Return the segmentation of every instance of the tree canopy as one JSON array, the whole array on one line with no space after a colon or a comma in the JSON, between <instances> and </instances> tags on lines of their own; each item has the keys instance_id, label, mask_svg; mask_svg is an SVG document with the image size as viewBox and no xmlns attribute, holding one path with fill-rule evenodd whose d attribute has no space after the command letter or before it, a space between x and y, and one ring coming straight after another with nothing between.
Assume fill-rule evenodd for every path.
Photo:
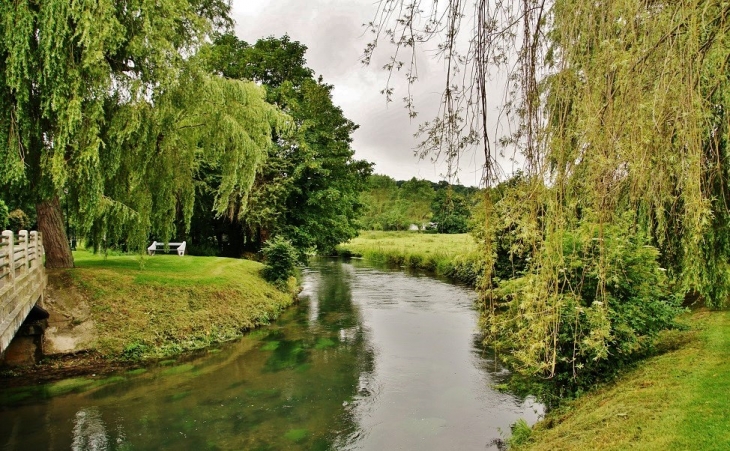
<instances>
[{"instance_id":1,"label":"tree canopy","mask_svg":"<svg viewBox=\"0 0 730 451\"><path fill-rule=\"evenodd\" d=\"M232 197L246 198L258 164L263 161L273 128L283 124L283 117L264 101L264 91L251 82L235 81L205 72L195 55L213 31L230 25L228 2L220 0L109 1L81 2L20 0L0 4L0 61L0 143L0 184L16 198L25 197L37 206L39 227L44 234L48 267L72 265L58 199L65 189L81 227L99 244L104 240L127 239L131 247L140 248L152 230L167 240L173 233L175 213L181 211L188 221L191 215L194 191L191 178L203 163L221 168L222 177L215 203L216 211L223 211Z\"/></svg>"},{"instance_id":2,"label":"tree canopy","mask_svg":"<svg viewBox=\"0 0 730 451\"><path fill-rule=\"evenodd\" d=\"M360 209L359 194L370 171L370 163L354 159L350 136L357 128L332 101L332 86L314 77L314 72L305 65L306 46L287 37L262 39L251 45L230 34L224 34L216 37L208 55L208 63L211 71L232 79L250 79L265 86L267 102L291 116L294 126L292 132L285 137L275 132L272 137L274 145L269 148L266 163L259 168L251 193L249 205L245 208L236 207L226 226L217 220L218 228L234 241L232 252L239 255L242 251L257 252L269 236L280 235L290 240L301 251L312 249L327 253L336 245L355 236L357 232L356 220ZM200 210L205 217L205 207Z\"/></svg>"}]
</instances>

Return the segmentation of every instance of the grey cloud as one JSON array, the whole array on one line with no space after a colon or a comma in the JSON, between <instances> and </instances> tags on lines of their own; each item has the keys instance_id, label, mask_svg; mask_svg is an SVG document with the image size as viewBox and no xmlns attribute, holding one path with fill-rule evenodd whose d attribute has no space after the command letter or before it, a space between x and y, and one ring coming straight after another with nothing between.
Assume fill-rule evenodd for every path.
<instances>
[{"instance_id":1,"label":"grey cloud","mask_svg":"<svg viewBox=\"0 0 730 451\"><path fill-rule=\"evenodd\" d=\"M431 119L438 111L439 95L443 87L443 63L423 55L418 57L419 82L411 88L420 114L418 118L411 120L400 99L406 95L407 90L401 74L395 74L392 82L396 89L393 103L387 104L380 91L387 84L387 74L381 69L391 56L387 48L378 49L372 64L366 67L360 65L360 58L370 36L365 34L362 24L369 21L375 12L375 3L371 0L311 0L305 3L300 0L271 0L243 1L235 0L233 4L233 17L237 21L236 32L239 37L251 43L262 37L287 35L308 47L307 64L328 83L334 86L333 96L335 103L343 109L345 115L361 127L353 136L353 146L357 158L374 162L376 172L386 174L398 179L408 179L414 176L436 181L441 180L446 172L445 162L434 164L428 160L420 160L412 153L418 142L413 136L422 121ZM462 171L459 178L462 183L474 185L479 183L483 158L466 155L461 162Z\"/></svg>"}]
</instances>

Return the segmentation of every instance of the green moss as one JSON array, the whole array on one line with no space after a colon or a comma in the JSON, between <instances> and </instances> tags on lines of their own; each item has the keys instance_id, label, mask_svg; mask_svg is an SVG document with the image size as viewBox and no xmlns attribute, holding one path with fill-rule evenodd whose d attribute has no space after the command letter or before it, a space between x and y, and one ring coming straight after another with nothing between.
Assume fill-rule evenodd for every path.
<instances>
[{"instance_id":1,"label":"green moss","mask_svg":"<svg viewBox=\"0 0 730 451\"><path fill-rule=\"evenodd\" d=\"M128 370L126 373L126 374L131 375L139 375L147 372L148 370L145 368L136 368L138 369Z\"/></svg>"}]
</instances>

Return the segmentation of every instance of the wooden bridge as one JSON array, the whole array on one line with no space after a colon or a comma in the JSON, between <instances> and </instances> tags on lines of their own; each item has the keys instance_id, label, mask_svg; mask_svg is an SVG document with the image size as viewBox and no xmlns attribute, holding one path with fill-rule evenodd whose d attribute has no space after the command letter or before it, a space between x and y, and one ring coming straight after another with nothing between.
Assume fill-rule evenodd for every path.
<instances>
[{"instance_id":1,"label":"wooden bridge","mask_svg":"<svg viewBox=\"0 0 730 451\"><path fill-rule=\"evenodd\" d=\"M15 237L12 231L3 231L0 246L0 355L4 353L13 338L36 303L42 299L47 280L43 262L44 252L41 234L35 231L31 232L22 230Z\"/></svg>"}]
</instances>

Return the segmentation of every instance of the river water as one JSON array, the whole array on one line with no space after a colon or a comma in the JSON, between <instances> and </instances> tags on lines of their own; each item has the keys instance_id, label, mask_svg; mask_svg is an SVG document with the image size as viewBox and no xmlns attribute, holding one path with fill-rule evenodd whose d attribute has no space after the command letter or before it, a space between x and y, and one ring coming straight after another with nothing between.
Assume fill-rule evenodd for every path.
<instances>
[{"instance_id":1,"label":"river water","mask_svg":"<svg viewBox=\"0 0 730 451\"><path fill-rule=\"evenodd\" d=\"M147 368L124 372L103 379L92 376L62 381L38 387L0 389L0 450L9 450L309 450L497 450L496 439L507 437L509 425L522 417L532 424L542 410L539 405L493 389L507 375L481 346L471 290L425 276L374 268L355 260L349 263L321 258L305 270L301 301L271 326L257 330L238 341L174 361L164 361Z\"/></svg>"}]
</instances>

